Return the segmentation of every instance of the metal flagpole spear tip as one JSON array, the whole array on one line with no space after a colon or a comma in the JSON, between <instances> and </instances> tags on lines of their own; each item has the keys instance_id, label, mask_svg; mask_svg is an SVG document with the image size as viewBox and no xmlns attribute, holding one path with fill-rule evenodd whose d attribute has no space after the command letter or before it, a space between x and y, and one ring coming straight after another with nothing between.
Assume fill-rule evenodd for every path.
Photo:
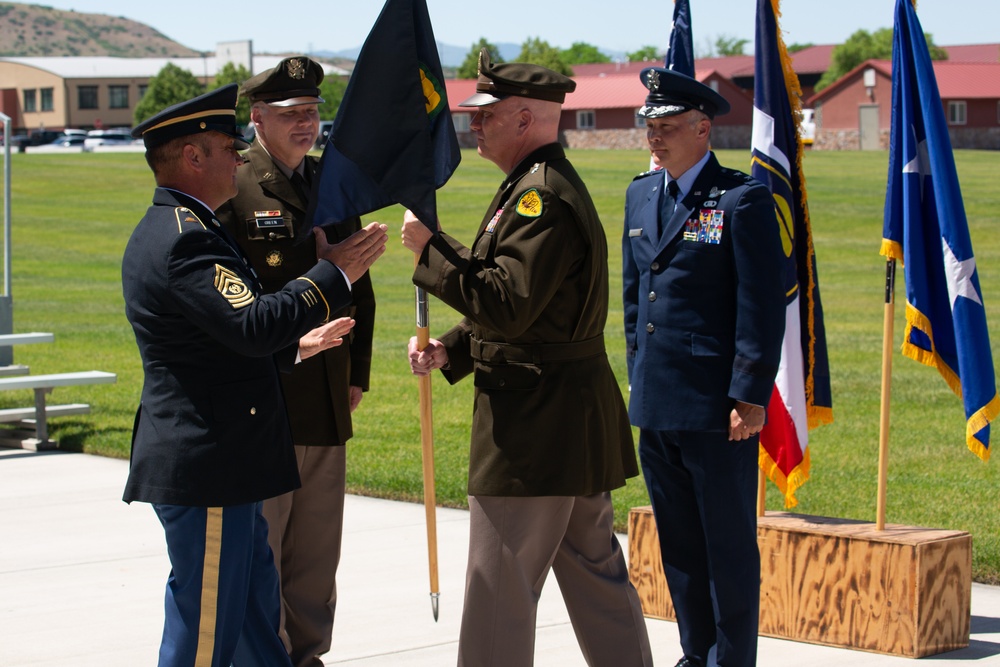
<instances>
[{"instance_id":1,"label":"metal flagpole spear tip","mask_svg":"<svg viewBox=\"0 0 1000 667\"><path fill-rule=\"evenodd\" d=\"M437 623L439 615L439 601L440 593L431 592L430 594L431 598L433 618Z\"/></svg>"}]
</instances>

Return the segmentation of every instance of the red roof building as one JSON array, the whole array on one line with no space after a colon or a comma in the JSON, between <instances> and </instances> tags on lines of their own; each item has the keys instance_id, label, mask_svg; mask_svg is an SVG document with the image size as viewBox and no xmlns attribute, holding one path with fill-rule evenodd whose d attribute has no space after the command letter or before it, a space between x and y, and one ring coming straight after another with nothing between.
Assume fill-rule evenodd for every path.
<instances>
[{"instance_id":1,"label":"red roof building","mask_svg":"<svg viewBox=\"0 0 1000 667\"><path fill-rule=\"evenodd\" d=\"M1000 44L992 44L966 45L949 46L941 47L948 53L948 62L967 62L996 63L1000 62Z\"/></svg>"},{"instance_id":2,"label":"red roof building","mask_svg":"<svg viewBox=\"0 0 1000 667\"><path fill-rule=\"evenodd\" d=\"M887 148L891 120L892 70L890 61L868 60L811 98L808 102L815 110L817 130L814 148L855 148L870 149ZM953 146L957 148L1000 148L1000 63L947 61L934 61L934 71Z\"/></svg>"},{"instance_id":3,"label":"red roof building","mask_svg":"<svg viewBox=\"0 0 1000 667\"><path fill-rule=\"evenodd\" d=\"M714 71L733 82L753 96L755 60L753 55L737 55L705 58L696 58L695 63L697 71ZM803 93L803 99L808 98L813 92L814 85L829 67L832 52L836 44L810 46L791 54L794 71L798 74ZM660 65L662 61L644 61L640 62L580 64L573 66L574 77L632 73L637 76L641 70L654 65Z\"/></svg>"},{"instance_id":4,"label":"red roof building","mask_svg":"<svg viewBox=\"0 0 1000 667\"><path fill-rule=\"evenodd\" d=\"M645 122L636 117L636 112L643 105L648 92L639 79L639 73L643 68L630 68L624 72L574 76L577 86L576 90L568 95L563 105L560 132L565 145L574 147L645 148ZM749 147L752 118L752 99L729 79L715 71L698 69L696 79L717 91L731 103L731 112L715 119L713 131L713 145L722 148ZM446 88L460 142L466 146L474 146L474 138L467 131L475 109L457 106L475 92L475 80L446 80Z\"/></svg>"}]
</instances>

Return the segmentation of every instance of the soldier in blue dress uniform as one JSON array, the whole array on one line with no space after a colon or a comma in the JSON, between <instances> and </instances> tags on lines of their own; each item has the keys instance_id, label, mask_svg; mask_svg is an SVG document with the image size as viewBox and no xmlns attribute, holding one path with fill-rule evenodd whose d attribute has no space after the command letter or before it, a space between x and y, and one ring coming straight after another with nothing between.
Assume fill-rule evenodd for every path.
<instances>
[{"instance_id":1,"label":"soldier in blue dress uniform","mask_svg":"<svg viewBox=\"0 0 1000 667\"><path fill-rule=\"evenodd\" d=\"M134 427L130 469L123 500L151 503L164 528L172 570L167 581L164 630L159 655L160 666L289 665L288 656L278 636L278 585L260 501L296 488L299 479L277 372L338 343L354 323L348 317L329 321L330 315L351 302L351 286L385 250L385 227L375 223L335 246L317 236L317 264L273 294L262 294L255 274L213 213L236 192L236 167L243 162L237 151L247 146L235 129L236 85L230 85L166 109L134 128L133 137L142 138L157 185L151 206L134 231L123 255L122 275L127 317L134 330L144 370L144 385Z\"/></svg>"},{"instance_id":2,"label":"soldier in blue dress uniform","mask_svg":"<svg viewBox=\"0 0 1000 667\"><path fill-rule=\"evenodd\" d=\"M755 508L758 443L779 362L785 317L785 301L781 268L784 258L772 197L765 186L741 172L721 167L708 145L714 116L728 112L730 104L711 88L675 71L654 67L640 73L649 93L638 115L646 119L648 141L657 169L638 176L627 189L622 247L625 327L630 388L629 417L640 430L639 455L659 534L664 568L677 618L684 656L677 667L748 667L756 663L760 571Z\"/></svg>"}]
</instances>

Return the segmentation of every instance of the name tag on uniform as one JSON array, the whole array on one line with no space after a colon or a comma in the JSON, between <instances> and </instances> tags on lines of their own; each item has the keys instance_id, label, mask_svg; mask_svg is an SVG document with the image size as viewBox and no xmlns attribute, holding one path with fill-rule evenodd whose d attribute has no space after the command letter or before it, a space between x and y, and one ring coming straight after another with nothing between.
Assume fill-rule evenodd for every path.
<instances>
[{"instance_id":1,"label":"name tag on uniform","mask_svg":"<svg viewBox=\"0 0 1000 667\"><path fill-rule=\"evenodd\" d=\"M630 228L628 232L628 237L642 237L642 228Z\"/></svg>"},{"instance_id":2,"label":"name tag on uniform","mask_svg":"<svg viewBox=\"0 0 1000 667\"><path fill-rule=\"evenodd\" d=\"M280 210L269 210L267 211L254 211L254 218L258 229L264 229L274 227L280 227L285 225Z\"/></svg>"},{"instance_id":3,"label":"name tag on uniform","mask_svg":"<svg viewBox=\"0 0 1000 667\"><path fill-rule=\"evenodd\" d=\"M246 219L246 233L249 240L260 241L258 240L272 241L295 238L292 217L284 217L281 210L258 210L253 212L253 218Z\"/></svg>"}]
</instances>

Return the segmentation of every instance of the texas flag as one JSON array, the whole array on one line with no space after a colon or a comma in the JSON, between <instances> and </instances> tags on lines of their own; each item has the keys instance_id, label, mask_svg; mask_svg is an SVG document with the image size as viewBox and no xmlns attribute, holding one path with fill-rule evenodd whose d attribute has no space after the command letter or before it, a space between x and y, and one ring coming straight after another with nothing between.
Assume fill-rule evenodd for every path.
<instances>
[{"instance_id":1,"label":"texas flag","mask_svg":"<svg viewBox=\"0 0 1000 667\"><path fill-rule=\"evenodd\" d=\"M781 360L767 414L767 423L760 435L759 465L784 494L786 508L798 505L794 493L809 478L808 430L833 419L829 369L822 312L806 195L805 180L801 167L803 147L798 129L800 86L778 29L778 0L758 0L756 32L754 117L753 121L751 174L772 190L786 258L783 268L786 287L786 321Z\"/></svg>"}]
</instances>

